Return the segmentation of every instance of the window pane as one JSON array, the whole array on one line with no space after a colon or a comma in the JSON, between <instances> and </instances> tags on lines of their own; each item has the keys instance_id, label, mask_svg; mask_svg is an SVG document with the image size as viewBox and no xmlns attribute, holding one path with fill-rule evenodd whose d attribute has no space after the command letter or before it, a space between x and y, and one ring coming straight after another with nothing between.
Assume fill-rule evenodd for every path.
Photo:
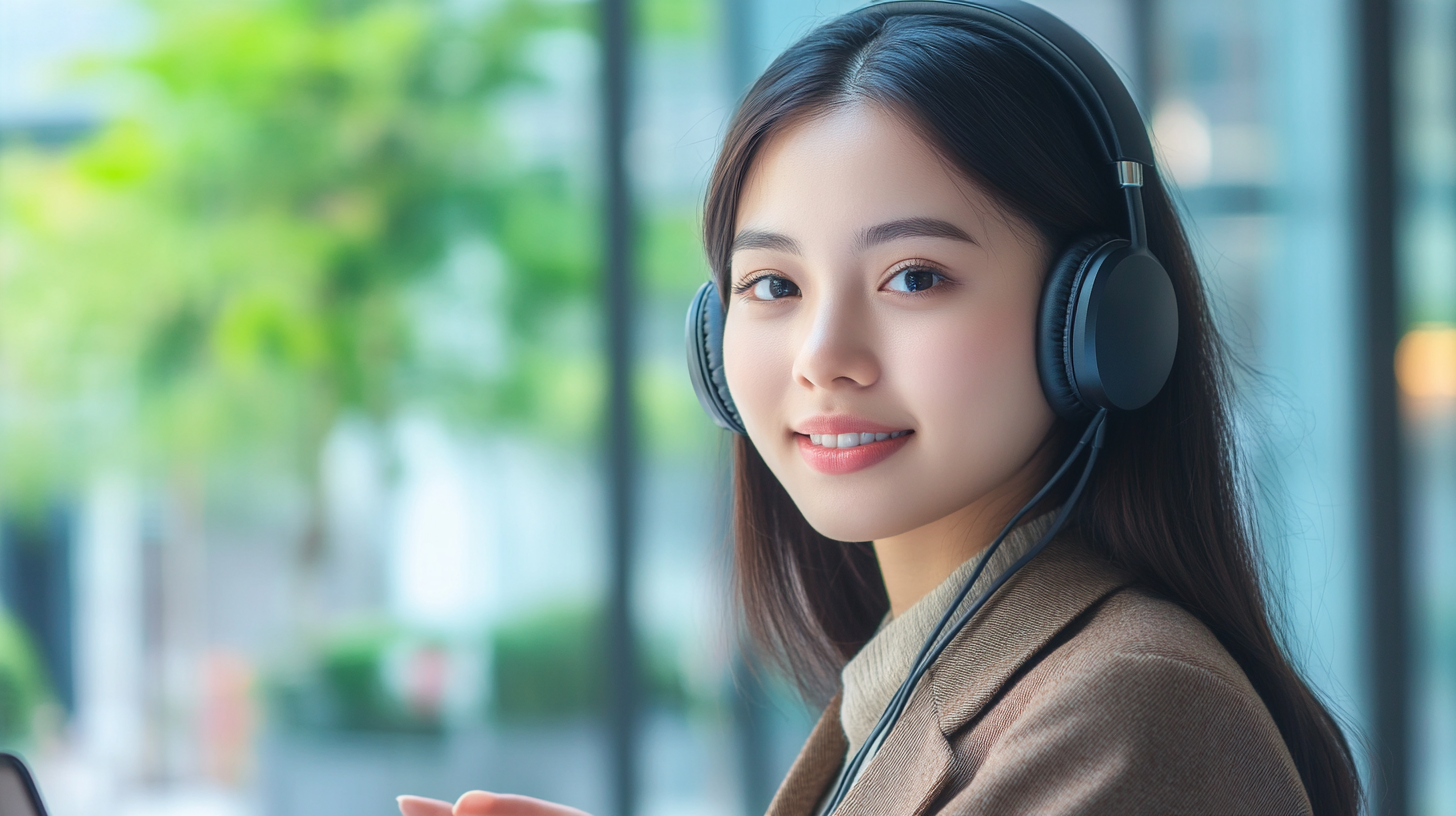
<instances>
[{"instance_id":1,"label":"window pane","mask_svg":"<svg viewBox=\"0 0 1456 816\"><path fill-rule=\"evenodd\" d=\"M1403 201L1400 241L1405 330L1396 358L1408 455L1412 606L1416 623L1413 648L1413 812L1432 814L1450 812L1456 803L1456 712L1456 615L1449 588L1456 579L1456 413L1456 65L1452 59L1456 25L1456 6L1447 0L1410 0L1405 6L1399 43L1397 73L1401 89L1400 160Z\"/></svg>"}]
</instances>

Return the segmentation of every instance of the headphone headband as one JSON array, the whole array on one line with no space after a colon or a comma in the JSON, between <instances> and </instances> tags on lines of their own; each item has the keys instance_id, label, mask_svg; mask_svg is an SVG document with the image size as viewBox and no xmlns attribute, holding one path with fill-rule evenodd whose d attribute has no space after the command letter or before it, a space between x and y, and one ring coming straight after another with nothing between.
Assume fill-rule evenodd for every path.
<instances>
[{"instance_id":1,"label":"headphone headband","mask_svg":"<svg viewBox=\"0 0 1456 816\"><path fill-rule=\"evenodd\" d=\"M1001 34L1050 71L1089 123L1106 163L1115 165L1128 210L1128 239L1102 234L1081 236L1064 248L1048 269L1038 316L1037 367L1045 397L1058 416L1078 421L1104 410L1133 411L1149 403L1165 385L1177 350L1179 329L1177 297L1168 273L1149 250L1141 191L1145 169L1154 167L1150 140L1139 111L1125 85L1100 52L1079 33L1048 12L1019 0L887 0L852 11L851 16L867 15L880 24L886 17L912 14L947 15L977 22ZM742 434L747 433L728 387L722 352L724 309L713 282L702 284L689 310L687 327L688 361L694 388L704 409L720 427Z\"/></svg>"},{"instance_id":2,"label":"headphone headband","mask_svg":"<svg viewBox=\"0 0 1456 816\"><path fill-rule=\"evenodd\" d=\"M1099 50L1083 36L1056 16L1040 8L1018 0L885 0L856 9L853 14L903 15L912 14L954 15L983 22L1014 39L1039 61L1043 63L1074 98L1095 132L1099 147L1107 163L1130 161L1148 167L1154 167L1153 152L1144 122L1137 106L1122 80Z\"/></svg>"}]
</instances>

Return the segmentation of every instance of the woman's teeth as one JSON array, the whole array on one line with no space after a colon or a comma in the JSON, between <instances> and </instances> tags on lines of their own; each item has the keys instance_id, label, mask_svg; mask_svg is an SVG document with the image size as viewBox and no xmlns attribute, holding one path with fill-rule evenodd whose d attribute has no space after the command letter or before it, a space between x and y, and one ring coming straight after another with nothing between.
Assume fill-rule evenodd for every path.
<instances>
[{"instance_id":1,"label":"woman's teeth","mask_svg":"<svg viewBox=\"0 0 1456 816\"><path fill-rule=\"evenodd\" d=\"M902 430L889 433L868 433L818 434L809 434L810 441L814 445L829 448L849 448L891 438L897 438L911 432L908 430Z\"/></svg>"}]
</instances>

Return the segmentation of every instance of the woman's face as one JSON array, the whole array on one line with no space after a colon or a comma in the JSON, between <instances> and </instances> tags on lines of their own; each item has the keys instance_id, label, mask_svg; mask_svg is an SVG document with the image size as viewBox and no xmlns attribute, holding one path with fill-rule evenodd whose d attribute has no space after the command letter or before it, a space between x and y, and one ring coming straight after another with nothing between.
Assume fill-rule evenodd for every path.
<instances>
[{"instance_id":1,"label":"woman's face","mask_svg":"<svg viewBox=\"0 0 1456 816\"><path fill-rule=\"evenodd\" d=\"M1034 327L1047 253L1032 228L965 179L894 115L870 104L857 104L797 123L768 142L757 157L739 202L724 339L726 376L749 437L812 527L834 540L880 540L905 533L997 496L1026 473L1054 421L1036 374Z\"/></svg>"}]
</instances>

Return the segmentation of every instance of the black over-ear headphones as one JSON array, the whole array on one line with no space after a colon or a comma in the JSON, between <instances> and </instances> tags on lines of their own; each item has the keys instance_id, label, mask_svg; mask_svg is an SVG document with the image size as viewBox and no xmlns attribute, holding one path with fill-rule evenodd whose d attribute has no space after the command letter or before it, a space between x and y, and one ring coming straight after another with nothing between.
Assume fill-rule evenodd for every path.
<instances>
[{"instance_id":1,"label":"black over-ear headphones","mask_svg":"<svg viewBox=\"0 0 1456 816\"><path fill-rule=\"evenodd\" d=\"M1148 248L1141 190L1145 170L1154 172L1153 153L1144 122L1128 90L1100 52L1078 32L1047 11L1018 0L889 0L860 8L852 14L942 14L977 21L1001 31L1048 68L1070 94L1092 126L1102 157L1115 169L1127 203L1129 227L1127 239L1109 235L1085 235L1073 241L1049 267L1040 304L1036 352L1039 377L1046 398L1059 417L1085 420L1100 409L1133 410L1148 404L1162 388L1172 367L1178 340L1178 304L1169 276ZM687 314L687 350L690 375L701 406L719 426L742 435L746 432L724 375L722 348L724 311L716 286L708 281L695 294Z\"/></svg>"}]
</instances>

